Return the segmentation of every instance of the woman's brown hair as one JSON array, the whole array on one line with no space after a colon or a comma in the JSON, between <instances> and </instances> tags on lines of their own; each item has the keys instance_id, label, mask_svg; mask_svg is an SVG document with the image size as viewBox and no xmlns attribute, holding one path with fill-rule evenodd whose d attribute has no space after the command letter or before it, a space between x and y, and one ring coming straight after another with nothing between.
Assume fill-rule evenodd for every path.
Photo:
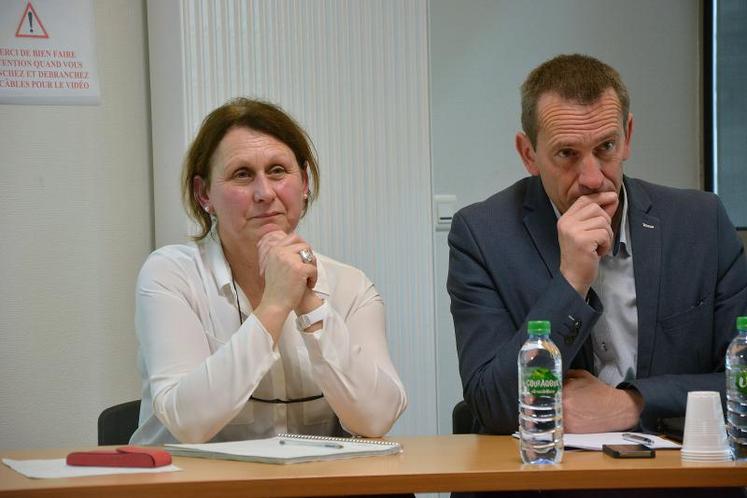
<instances>
[{"instance_id":1,"label":"woman's brown hair","mask_svg":"<svg viewBox=\"0 0 747 498\"><path fill-rule=\"evenodd\" d=\"M263 101L245 98L235 98L212 111L203 121L199 130L186 155L183 167L181 186L183 199L187 213L200 227L199 233L193 237L196 241L204 238L212 228L211 216L203 209L194 192L193 181L195 177L202 177L209 188L211 180L211 158L223 138L230 129L237 127L243 127L272 136L286 145L292 150L300 168L311 176L309 195L305 202L303 215L317 196L319 189L319 172L317 158L311 141L304 129L291 117L276 105Z\"/></svg>"}]
</instances>

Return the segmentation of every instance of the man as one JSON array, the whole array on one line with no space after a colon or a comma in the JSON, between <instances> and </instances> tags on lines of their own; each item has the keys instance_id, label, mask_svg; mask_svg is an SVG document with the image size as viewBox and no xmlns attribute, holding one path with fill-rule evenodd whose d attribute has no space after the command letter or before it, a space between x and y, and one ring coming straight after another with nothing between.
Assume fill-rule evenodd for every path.
<instances>
[{"instance_id":1,"label":"man","mask_svg":"<svg viewBox=\"0 0 747 498\"><path fill-rule=\"evenodd\" d=\"M630 156L633 122L627 91L616 70L589 56L561 55L532 70L522 87L522 131L516 135L516 148L530 176L480 203L465 207L455 215L449 236L450 260L448 283L465 399L477 419L476 433L511 434L518 428L517 387L517 354L526 337L527 320L551 320L553 340L561 351L564 371L563 416L565 432L600 432L632 429L655 430L659 419L684 415L688 390L716 390L724 399L724 354L735 333L735 316L747 313L747 266L742 245L717 196L709 193L664 187L623 176L623 164Z\"/></svg>"}]
</instances>

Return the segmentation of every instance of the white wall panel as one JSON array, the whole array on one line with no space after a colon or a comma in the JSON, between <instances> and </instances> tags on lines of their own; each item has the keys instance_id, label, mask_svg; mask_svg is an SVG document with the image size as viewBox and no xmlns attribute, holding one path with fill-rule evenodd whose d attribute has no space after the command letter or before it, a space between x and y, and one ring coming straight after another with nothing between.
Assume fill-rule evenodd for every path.
<instances>
[{"instance_id":1,"label":"white wall panel","mask_svg":"<svg viewBox=\"0 0 747 498\"><path fill-rule=\"evenodd\" d=\"M0 228L0 358L0 449L90 447L97 442L96 420L103 408L136 398L139 394L133 312L135 282L139 268L152 247L150 142L145 2L96 0L93 4L95 20L95 45L101 94L99 106L0 105ZM53 42L56 19L44 16L44 3L33 2ZM17 2L20 16L24 2Z\"/></svg>"},{"instance_id":2,"label":"white wall panel","mask_svg":"<svg viewBox=\"0 0 747 498\"><path fill-rule=\"evenodd\" d=\"M156 182L156 237L158 245L184 240L186 221L173 183L178 182L183 147L177 139L161 143L156 137L180 134L185 145L208 112L231 97L241 95L258 97L278 103L301 122L317 146L321 170L321 195L299 230L319 251L363 269L375 283L387 303L390 350L408 391L410 405L395 432L413 434L436 433L436 412L430 178L426 0L302 1L219 1L149 2L149 12L153 97L154 154ZM171 100L174 92L184 97L181 107L158 110L160 94Z\"/></svg>"}]
</instances>

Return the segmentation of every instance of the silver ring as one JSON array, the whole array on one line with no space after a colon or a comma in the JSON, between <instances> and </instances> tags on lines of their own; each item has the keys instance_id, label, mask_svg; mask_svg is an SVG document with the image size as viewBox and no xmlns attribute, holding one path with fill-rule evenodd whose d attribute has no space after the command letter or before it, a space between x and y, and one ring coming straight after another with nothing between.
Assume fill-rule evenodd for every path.
<instances>
[{"instance_id":1,"label":"silver ring","mask_svg":"<svg viewBox=\"0 0 747 498\"><path fill-rule=\"evenodd\" d=\"M309 249L303 249L297 253L299 254L299 255L301 259L304 263L309 264L313 262L314 261L314 257L313 252Z\"/></svg>"}]
</instances>

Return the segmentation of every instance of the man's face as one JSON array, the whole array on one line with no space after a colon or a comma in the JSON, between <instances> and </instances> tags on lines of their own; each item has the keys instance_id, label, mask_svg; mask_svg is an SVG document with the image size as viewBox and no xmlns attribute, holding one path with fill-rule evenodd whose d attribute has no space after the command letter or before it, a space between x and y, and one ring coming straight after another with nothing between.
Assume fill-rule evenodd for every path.
<instances>
[{"instance_id":1,"label":"man's face","mask_svg":"<svg viewBox=\"0 0 747 498\"><path fill-rule=\"evenodd\" d=\"M583 105L563 99L556 94L548 93L541 96L538 102L538 134L535 148L524 133L517 134L516 146L528 172L535 176L539 175L546 193L560 212L564 213L580 196L601 192L612 191L619 195L622 182L623 163L630 156L630 142L632 131L632 115L628 115L627 123L622 123L622 110L616 93L610 88L592 105ZM600 206L613 218L620 202L616 199L613 203Z\"/></svg>"}]
</instances>

